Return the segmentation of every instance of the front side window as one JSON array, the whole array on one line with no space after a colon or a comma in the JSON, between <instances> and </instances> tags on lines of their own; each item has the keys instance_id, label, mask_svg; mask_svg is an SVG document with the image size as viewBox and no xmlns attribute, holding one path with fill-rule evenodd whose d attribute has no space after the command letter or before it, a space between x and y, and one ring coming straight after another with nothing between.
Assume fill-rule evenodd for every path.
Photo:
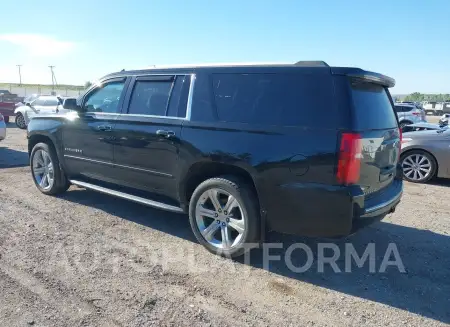
<instances>
[{"instance_id":1,"label":"front side window","mask_svg":"<svg viewBox=\"0 0 450 327\"><path fill-rule=\"evenodd\" d=\"M116 82L112 82L105 84L98 88L88 95L85 102L83 106L84 111L89 112L118 113L120 110L119 105L119 101L126 81L118 81Z\"/></svg>"},{"instance_id":2,"label":"front side window","mask_svg":"<svg viewBox=\"0 0 450 327\"><path fill-rule=\"evenodd\" d=\"M48 98L50 99L46 99L44 104L42 105L47 106L57 106L59 103L58 99L54 98L55 99L51 98Z\"/></svg>"},{"instance_id":3,"label":"front side window","mask_svg":"<svg viewBox=\"0 0 450 327\"><path fill-rule=\"evenodd\" d=\"M166 116L166 113L173 82L171 81L159 81L143 80L136 82L132 93L128 113L131 114L151 115L160 116Z\"/></svg>"},{"instance_id":4,"label":"front side window","mask_svg":"<svg viewBox=\"0 0 450 327\"><path fill-rule=\"evenodd\" d=\"M39 98L37 99L30 104L33 106L44 106L45 104L45 99L43 98Z\"/></svg>"}]
</instances>

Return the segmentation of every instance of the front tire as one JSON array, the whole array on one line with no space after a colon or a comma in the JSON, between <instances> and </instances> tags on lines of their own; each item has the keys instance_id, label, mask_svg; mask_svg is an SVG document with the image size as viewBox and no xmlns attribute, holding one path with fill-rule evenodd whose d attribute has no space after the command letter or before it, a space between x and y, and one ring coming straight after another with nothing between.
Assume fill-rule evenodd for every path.
<instances>
[{"instance_id":1,"label":"front tire","mask_svg":"<svg viewBox=\"0 0 450 327\"><path fill-rule=\"evenodd\" d=\"M415 183L425 183L429 181L434 178L437 172L437 163L434 157L429 153L425 151L419 150L413 150L406 153L402 155L401 160L402 167L403 171L403 176L407 181Z\"/></svg>"},{"instance_id":2,"label":"front tire","mask_svg":"<svg viewBox=\"0 0 450 327\"><path fill-rule=\"evenodd\" d=\"M33 180L37 188L43 193L47 195L54 195L62 193L68 189L70 185L60 165L55 149L51 146L45 143L37 143L34 147L31 153L30 162Z\"/></svg>"},{"instance_id":3,"label":"front tire","mask_svg":"<svg viewBox=\"0 0 450 327\"><path fill-rule=\"evenodd\" d=\"M260 237L260 219L258 199L253 189L242 181L233 177L227 176L209 179L200 184L195 190L190 201L189 212L189 216L191 227L198 241L209 251L213 253L228 257L236 257L240 256L253 247L257 247Z\"/></svg>"},{"instance_id":4,"label":"front tire","mask_svg":"<svg viewBox=\"0 0 450 327\"><path fill-rule=\"evenodd\" d=\"M26 129L27 127L24 116L20 113L19 112L16 116L15 121L18 128L22 129Z\"/></svg>"}]
</instances>

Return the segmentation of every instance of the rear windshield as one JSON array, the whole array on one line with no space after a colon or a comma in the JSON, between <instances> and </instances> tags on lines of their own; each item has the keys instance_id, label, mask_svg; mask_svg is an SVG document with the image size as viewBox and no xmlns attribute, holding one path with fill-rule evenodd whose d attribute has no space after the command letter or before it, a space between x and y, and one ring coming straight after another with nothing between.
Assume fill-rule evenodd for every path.
<instances>
[{"instance_id":1,"label":"rear windshield","mask_svg":"<svg viewBox=\"0 0 450 327\"><path fill-rule=\"evenodd\" d=\"M398 126L395 113L386 90L384 87L376 84L355 80L351 81L352 95L354 107L354 114L353 114L355 126L356 128L361 130L378 129L395 128Z\"/></svg>"},{"instance_id":2,"label":"rear windshield","mask_svg":"<svg viewBox=\"0 0 450 327\"><path fill-rule=\"evenodd\" d=\"M252 123L266 125L299 126L319 126L324 127L336 125L336 108L333 104L333 87L332 80L328 74L310 74L278 73L276 74L213 74L213 91L219 120L229 122Z\"/></svg>"}]
</instances>

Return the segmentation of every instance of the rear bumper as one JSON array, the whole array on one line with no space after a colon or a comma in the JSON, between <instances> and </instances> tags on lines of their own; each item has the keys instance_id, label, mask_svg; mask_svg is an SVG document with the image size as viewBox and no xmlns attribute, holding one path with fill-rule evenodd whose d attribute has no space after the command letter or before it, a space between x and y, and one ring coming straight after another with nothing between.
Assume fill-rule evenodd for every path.
<instances>
[{"instance_id":1,"label":"rear bumper","mask_svg":"<svg viewBox=\"0 0 450 327\"><path fill-rule=\"evenodd\" d=\"M366 196L359 186L333 186L317 184L293 184L281 185L277 191L271 192L271 196L265 204L267 204L267 211L266 220L269 229L285 233L317 237L337 237L349 235L364 227L382 219L388 214L394 212L401 199L403 192L403 180L395 179L387 188L372 196Z\"/></svg>"},{"instance_id":2,"label":"rear bumper","mask_svg":"<svg viewBox=\"0 0 450 327\"><path fill-rule=\"evenodd\" d=\"M1 108L0 106L0 114L1 114L6 117L11 117L15 116L14 109L16 108Z\"/></svg>"}]
</instances>

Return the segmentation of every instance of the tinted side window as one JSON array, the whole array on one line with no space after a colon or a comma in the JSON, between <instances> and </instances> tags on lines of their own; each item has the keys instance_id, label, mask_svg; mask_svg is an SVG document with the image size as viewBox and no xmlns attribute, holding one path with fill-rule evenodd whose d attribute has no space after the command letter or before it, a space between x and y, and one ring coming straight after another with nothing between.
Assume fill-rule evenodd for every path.
<instances>
[{"instance_id":1,"label":"tinted side window","mask_svg":"<svg viewBox=\"0 0 450 327\"><path fill-rule=\"evenodd\" d=\"M395 128L397 125L397 121L387 90L382 86L355 79L351 81L351 86L354 109L353 115L356 126L355 127L362 130Z\"/></svg>"},{"instance_id":2,"label":"tinted side window","mask_svg":"<svg viewBox=\"0 0 450 327\"><path fill-rule=\"evenodd\" d=\"M46 99L45 102L44 106L57 106L59 103L60 102L56 99Z\"/></svg>"},{"instance_id":3,"label":"tinted side window","mask_svg":"<svg viewBox=\"0 0 450 327\"><path fill-rule=\"evenodd\" d=\"M45 104L45 100L41 98L39 98L34 101L32 103L33 106L43 106Z\"/></svg>"},{"instance_id":4,"label":"tinted side window","mask_svg":"<svg viewBox=\"0 0 450 327\"><path fill-rule=\"evenodd\" d=\"M299 126L323 126L336 124L332 95L332 81L329 74L294 74L285 73L281 74L213 74L213 91L220 121L251 123L270 125Z\"/></svg>"},{"instance_id":5,"label":"tinted side window","mask_svg":"<svg viewBox=\"0 0 450 327\"><path fill-rule=\"evenodd\" d=\"M176 117L185 118L186 114L186 111L190 80L190 76L177 76L170 97L168 109L167 116L172 117Z\"/></svg>"},{"instance_id":6,"label":"tinted side window","mask_svg":"<svg viewBox=\"0 0 450 327\"><path fill-rule=\"evenodd\" d=\"M398 114L399 113L403 112L403 107L401 106L395 106L395 110Z\"/></svg>"},{"instance_id":7,"label":"tinted side window","mask_svg":"<svg viewBox=\"0 0 450 327\"><path fill-rule=\"evenodd\" d=\"M173 83L172 81L136 81L131 97L128 113L131 114L153 115L160 116L166 116L167 106Z\"/></svg>"},{"instance_id":8,"label":"tinted side window","mask_svg":"<svg viewBox=\"0 0 450 327\"><path fill-rule=\"evenodd\" d=\"M120 110L119 105L119 101L126 81L118 81L105 84L91 92L91 93L87 95L84 105L84 111L89 112L95 112L118 113Z\"/></svg>"}]
</instances>

